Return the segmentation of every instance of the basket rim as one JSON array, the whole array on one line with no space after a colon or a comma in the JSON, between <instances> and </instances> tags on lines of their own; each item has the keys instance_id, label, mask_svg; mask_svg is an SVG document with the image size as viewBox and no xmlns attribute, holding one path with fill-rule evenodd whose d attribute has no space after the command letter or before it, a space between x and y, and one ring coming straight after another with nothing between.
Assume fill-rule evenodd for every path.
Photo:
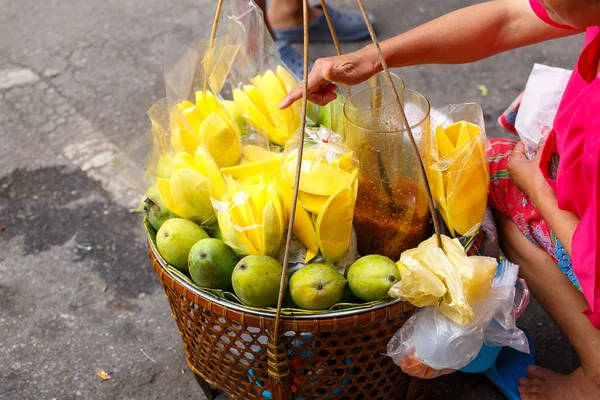
<instances>
[{"instance_id":1,"label":"basket rim","mask_svg":"<svg viewBox=\"0 0 600 400\"><path fill-rule=\"evenodd\" d=\"M170 271L159 254L152 240L148 237L148 245L156 261L165 273L188 291L199 297L203 298L208 301L238 312L255 315L261 317L276 318L276 311L260 311L247 308L239 304L215 297L207 293L198 290ZM335 311L319 314L297 314L287 315L281 314L279 318L291 320L305 320L326 319L356 316L365 313L376 311L402 302L402 299L390 299L379 304L370 307L353 310L343 310Z\"/></svg>"}]
</instances>

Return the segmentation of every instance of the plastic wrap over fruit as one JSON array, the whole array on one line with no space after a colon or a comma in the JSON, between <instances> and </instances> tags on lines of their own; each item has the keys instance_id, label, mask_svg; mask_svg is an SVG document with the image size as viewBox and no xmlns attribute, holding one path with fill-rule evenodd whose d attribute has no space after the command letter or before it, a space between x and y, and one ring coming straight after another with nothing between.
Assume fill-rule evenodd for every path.
<instances>
[{"instance_id":1,"label":"plastic wrap over fruit","mask_svg":"<svg viewBox=\"0 0 600 400\"><path fill-rule=\"evenodd\" d=\"M242 118L246 122L250 132L255 132L268 138L270 142L282 146L300 128L301 112L301 102L297 101L290 107L283 110L278 109L279 104L288 93L299 85L299 79L295 76L285 67L280 58L278 49L265 25L262 12L255 3L243 0L230 0L230 12L226 13L228 30L232 36L238 37L241 47L232 69L230 78L233 86L233 100L237 111ZM316 120L316 106L309 104L307 114L311 120Z\"/></svg>"},{"instance_id":2,"label":"plastic wrap over fruit","mask_svg":"<svg viewBox=\"0 0 600 400\"><path fill-rule=\"evenodd\" d=\"M262 182L254 184L242 184L228 178L225 192L220 200L213 199L212 203L216 211L218 222L224 242L230 246L236 253L250 255L267 255L275 258L279 250L287 220L285 212L275 187L272 182Z\"/></svg>"},{"instance_id":3,"label":"plastic wrap over fruit","mask_svg":"<svg viewBox=\"0 0 600 400\"><path fill-rule=\"evenodd\" d=\"M529 353L528 340L523 332L515 325L515 309L518 305L515 301L515 281L504 281L500 278L495 280L488 296L474 307L474 319L467 325L460 325L448 318L437 307L425 307L412 316L388 343L387 353L405 373L421 378L434 378L461 369L470 363L478 354L486 337L497 346L510 346L521 352ZM500 270L510 270L509 274L518 273L518 266L505 261Z\"/></svg>"},{"instance_id":4,"label":"plastic wrap over fruit","mask_svg":"<svg viewBox=\"0 0 600 400\"><path fill-rule=\"evenodd\" d=\"M472 236L477 233L485 215L488 194L489 176L486 152L487 142L484 123L483 113L480 106L474 102L469 104L451 105L432 113L432 127L435 140L431 141L431 148L427 153L428 175L432 192L437 206L452 236Z\"/></svg>"},{"instance_id":5,"label":"plastic wrap over fruit","mask_svg":"<svg viewBox=\"0 0 600 400\"><path fill-rule=\"evenodd\" d=\"M358 161L351 150L344 145L340 136L322 126L321 128L307 128L305 134L295 219L294 226L294 233L307 248L307 262L319 252L328 263L335 264L346 254L351 241L353 216L357 190ZM300 130L287 142L282 157L280 187L282 198L289 214L292 204L293 187L295 180L301 136Z\"/></svg>"},{"instance_id":6,"label":"plastic wrap over fruit","mask_svg":"<svg viewBox=\"0 0 600 400\"><path fill-rule=\"evenodd\" d=\"M391 288L389 292L391 297L403 299L418 307L432 306L439 307L441 313L460 325L469 325L473 319L473 307L488 297L497 265L496 259L487 257L467 256L464 249L458 240L442 235L443 250L437 246L437 240L435 236L423 242L415 249L408 250L402 253L400 260L397 264L400 270L402 279Z\"/></svg>"}]
</instances>

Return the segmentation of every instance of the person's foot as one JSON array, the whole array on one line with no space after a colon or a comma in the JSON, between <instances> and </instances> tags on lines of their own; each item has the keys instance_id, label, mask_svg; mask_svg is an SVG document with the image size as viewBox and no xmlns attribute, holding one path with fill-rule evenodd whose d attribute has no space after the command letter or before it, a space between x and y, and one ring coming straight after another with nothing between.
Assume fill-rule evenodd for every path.
<instances>
[{"instance_id":1,"label":"person's foot","mask_svg":"<svg viewBox=\"0 0 600 400\"><path fill-rule=\"evenodd\" d=\"M336 34L340 42L348 42L362 40L368 38L370 35L361 13L358 11L339 10L329 6L328 9ZM275 9L269 9L267 16L271 29L278 40L285 40L291 42L303 42L303 32L302 13L285 13L281 12L277 13ZM332 38L328 24L321 6L310 7L309 26L309 40L312 42L331 42ZM369 20L374 24L375 19L373 15L368 13Z\"/></svg>"},{"instance_id":2,"label":"person's foot","mask_svg":"<svg viewBox=\"0 0 600 400\"><path fill-rule=\"evenodd\" d=\"M522 400L566 400L570 399L583 400L593 400L600 399L600 375L590 375L581 367L576 370L570 375L561 375L537 366L530 366L527 371L528 378L521 378L520 383L519 390Z\"/></svg>"}]
</instances>

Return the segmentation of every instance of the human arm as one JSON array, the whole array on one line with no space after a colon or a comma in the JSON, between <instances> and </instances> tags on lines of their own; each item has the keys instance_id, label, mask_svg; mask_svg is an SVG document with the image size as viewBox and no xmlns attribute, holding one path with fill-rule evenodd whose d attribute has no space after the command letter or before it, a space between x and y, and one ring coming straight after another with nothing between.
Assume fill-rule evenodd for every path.
<instances>
[{"instance_id":1,"label":"human arm","mask_svg":"<svg viewBox=\"0 0 600 400\"><path fill-rule=\"evenodd\" d=\"M559 209L557 197L555 192L550 186L542 174L539 167L539 159L542 153L540 149L533 160L529 160L524 154L524 144L521 142L515 147L508 165L511 181L521 189L534 203L544 218L550 226L569 255L572 256L572 239L580 221L578 216L570 212Z\"/></svg>"},{"instance_id":2,"label":"human arm","mask_svg":"<svg viewBox=\"0 0 600 400\"><path fill-rule=\"evenodd\" d=\"M493 0L457 10L381 43L382 52L389 67L399 67L423 64L456 64L472 62L486 58L502 52L540 42L579 33L579 31L554 27L542 21L532 10L528 0ZM358 84L382 70L374 44L357 51L340 56L317 59L308 79L309 100L322 105L335 99L334 87L327 84L328 81L349 85ZM285 108L302 96L302 90L299 86L285 98L280 107Z\"/></svg>"}]
</instances>

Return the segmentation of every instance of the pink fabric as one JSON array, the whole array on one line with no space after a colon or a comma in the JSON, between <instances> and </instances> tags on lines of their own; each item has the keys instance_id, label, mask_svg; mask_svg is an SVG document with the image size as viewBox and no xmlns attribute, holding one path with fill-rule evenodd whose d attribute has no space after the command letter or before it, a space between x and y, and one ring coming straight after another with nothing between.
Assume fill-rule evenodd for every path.
<instances>
[{"instance_id":1,"label":"pink fabric","mask_svg":"<svg viewBox=\"0 0 600 400\"><path fill-rule=\"evenodd\" d=\"M535 13L540 19L548 24L558 28L573 30L577 30L576 29L567 25L560 24L551 19L547 11L544 7L539 0L530 0L531 7Z\"/></svg>"},{"instance_id":2,"label":"pink fabric","mask_svg":"<svg viewBox=\"0 0 600 400\"><path fill-rule=\"evenodd\" d=\"M574 269L590 307L585 313L596 328L600 329L600 259L598 252L600 245L600 223L599 216L600 201L598 187L600 183L600 79L598 72L598 64L600 60L600 27L591 27L586 30L585 45L564 94L554 122L553 130L545 146L540 165L543 174L548 178L551 173L550 162L555 152L560 159L556 173L556 184L549 179L557 194L559 208L579 215L580 221L572 240L572 252L571 256ZM548 22L549 16L538 0L530 0L533 9L543 21Z\"/></svg>"}]
</instances>

